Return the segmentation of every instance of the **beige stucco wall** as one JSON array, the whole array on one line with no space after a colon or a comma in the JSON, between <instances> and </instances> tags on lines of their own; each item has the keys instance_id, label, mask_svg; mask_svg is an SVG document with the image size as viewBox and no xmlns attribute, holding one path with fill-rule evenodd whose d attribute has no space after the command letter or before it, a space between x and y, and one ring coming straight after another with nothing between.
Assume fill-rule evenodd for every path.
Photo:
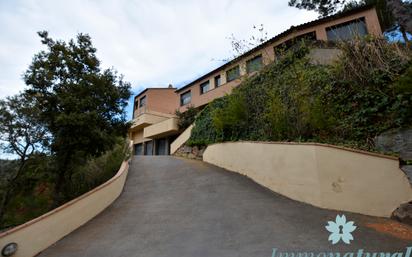
<instances>
[{"instance_id":1,"label":"beige stucco wall","mask_svg":"<svg viewBox=\"0 0 412 257\"><path fill-rule=\"evenodd\" d=\"M174 129L173 125L177 122L175 115L150 111L148 111L142 114L141 114L131 122L133 122L132 126L129 130L129 139L133 141L133 144L141 143L146 141L150 141L151 139L146 137L144 134L145 129L153 126L154 125L161 124L168 120L173 120L172 124L165 122L170 128L170 124ZM168 129L161 125L159 129ZM157 129L157 126L153 127ZM148 135L152 133L150 131ZM149 129L149 131L151 130L153 129ZM154 134L150 135L153 136Z\"/></svg>"},{"instance_id":2,"label":"beige stucco wall","mask_svg":"<svg viewBox=\"0 0 412 257\"><path fill-rule=\"evenodd\" d=\"M184 143L186 143L189 138L190 138L192 129L193 129L193 124L192 124L172 142L170 148L171 146L170 153L170 154L174 154Z\"/></svg>"},{"instance_id":3,"label":"beige stucco wall","mask_svg":"<svg viewBox=\"0 0 412 257\"><path fill-rule=\"evenodd\" d=\"M146 111L148 112L141 114L134 119L132 121L132 125L130 129L130 131L137 131L143 129L143 128L156 123L166 120L173 116L166 114L158 113L150 111Z\"/></svg>"},{"instance_id":4,"label":"beige stucco wall","mask_svg":"<svg viewBox=\"0 0 412 257\"><path fill-rule=\"evenodd\" d=\"M399 205L412 200L412 189L406 176L399 168L398 160L394 158L329 146L316 144L233 142L231 143L216 144L208 146L203 156L204 161L247 176L262 185L289 198L307 203L323 208L341 210L375 216L388 217Z\"/></svg>"},{"instance_id":5,"label":"beige stucco wall","mask_svg":"<svg viewBox=\"0 0 412 257\"><path fill-rule=\"evenodd\" d=\"M339 55L341 55L342 51L338 49L334 48L314 48L310 50L309 55L309 56L311 63L318 65L329 65L338 60Z\"/></svg>"},{"instance_id":6,"label":"beige stucco wall","mask_svg":"<svg viewBox=\"0 0 412 257\"><path fill-rule=\"evenodd\" d=\"M145 138L143 137L144 129L140 129L140 130L132 132L130 132L130 139L132 140L133 144L136 144L152 140L149 138Z\"/></svg>"},{"instance_id":7,"label":"beige stucco wall","mask_svg":"<svg viewBox=\"0 0 412 257\"><path fill-rule=\"evenodd\" d=\"M175 134L179 131L178 120L177 118L170 118L168 119L163 121L144 128L143 133L143 137L146 138L156 138L163 137L169 135Z\"/></svg>"},{"instance_id":8,"label":"beige stucco wall","mask_svg":"<svg viewBox=\"0 0 412 257\"><path fill-rule=\"evenodd\" d=\"M107 182L83 195L39 217L24 224L7 231L0 234L0 250L8 243L14 242L18 244L18 252L12 257L29 257L34 256L91 219L101 212L108 206L121 194L128 172L128 163L124 162L115 176Z\"/></svg>"}]
</instances>

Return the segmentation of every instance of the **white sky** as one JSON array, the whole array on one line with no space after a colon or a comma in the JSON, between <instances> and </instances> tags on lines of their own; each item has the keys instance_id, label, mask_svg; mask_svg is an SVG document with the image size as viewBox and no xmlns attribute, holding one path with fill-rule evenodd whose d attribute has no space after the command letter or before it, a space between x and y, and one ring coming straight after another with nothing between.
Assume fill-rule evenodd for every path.
<instances>
[{"instance_id":1,"label":"white sky","mask_svg":"<svg viewBox=\"0 0 412 257\"><path fill-rule=\"evenodd\" d=\"M293 26L316 19L317 14L288 7L287 0L204 0L200 1L172 0L168 1L164 0L145 1L141 0L92 1L80 0L0 0L0 98L15 94L25 88L21 76L31 61L32 56L43 48L36 31L47 30L52 38L68 40L80 32L89 34L92 38L94 45L98 50L97 54L104 68L113 66L131 82L134 94L146 87L166 86L170 83L179 87L222 64L211 59L223 59L231 56L231 47L227 37L233 33L238 39L247 39L252 33L253 25L263 24L270 38ZM129 118L131 112L129 107Z\"/></svg>"}]
</instances>

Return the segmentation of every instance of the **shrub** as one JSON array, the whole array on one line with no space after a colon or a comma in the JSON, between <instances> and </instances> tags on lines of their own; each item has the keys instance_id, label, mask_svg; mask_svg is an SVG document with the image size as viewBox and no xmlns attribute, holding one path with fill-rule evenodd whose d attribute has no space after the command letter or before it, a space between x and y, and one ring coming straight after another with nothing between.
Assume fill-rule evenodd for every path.
<instances>
[{"instance_id":1,"label":"shrub","mask_svg":"<svg viewBox=\"0 0 412 257\"><path fill-rule=\"evenodd\" d=\"M348 141L357 142L359 147L367 149L373 149L373 138L387 129L409 126L411 119L411 98L405 90L401 90L404 79L411 77L407 73L411 58L411 51L396 44L391 44L382 39L372 38L343 43L340 47L343 53L337 62L331 69L333 76L330 91L325 94L330 107L337 118L338 122L334 129L335 137Z\"/></svg>"},{"instance_id":2,"label":"shrub","mask_svg":"<svg viewBox=\"0 0 412 257\"><path fill-rule=\"evenodd\" d=\"M373 151L373 138L378 134L390 128L409 126L412 119L411 96L411 51L395 44L391 44L379 38L367 38L339 44L342 53L335 64L327 66L313 65L307 56L309 49L306 44L285 53L281 59L267 66L258 74L244 80L231 94L210 103L196 118L189 144L210 144L215 142L245 140L260 141L313 141L350 146Z\"/></svg>"},{"instance_id":3,"label":"shrub","mask_svg":"<svg viewBox=\"0 0 412 257\"><path fill-rule=\"evenodd\" d=\"M105 182L114 176L118 170L123 161L129 158L131 154L129 147L129 143L123 139L118 139L118 141L113 149L108 151L102 155L96 158L89 159L84 165L80 165L76 167L74 172L70 179L69 193L72 198L76 197L96 187Z\"/></svg>"},{"instance_id":4,"label":"shrub","mask_svg":"<svg viewBox=\"0 0 412 257\"><path fill-rule=\"evenodd\" d=\"M3 219L0 225L0 229L18 225L41 215L54 208L53 200L56 171L56 160L51 156L43 154L33 154L27 161L21 176L16 182L15 190L13 190L13 195L7 208ZM118 139L113 149L96 158L90 158L86 163L73 165L75 171L69 180L68 191L69 198L66 200L70 200L92 189L108 180L116 174L122 162L130 157L129 143L122 139ZM9 173L17 163L10 161L6 162L2 161L0 167L9 167ZM0 185L0 192L5 189L8 185L4 183Z\"/></svg>"},{"instance_id":5,"label":"shrub","mask_svg":"<svg viewBox=\"0 0 412 257\"><path fill-rule=\"evenodd\" d=\"M403 46L395 43L388 43L384 38L366 37L367 38L350 41L344 41L340 43L338 47L342 50L342 54L333 68L335 80L351 84L356 90L359 87L377 87L378 84L383 88L396 79L404 71L411 58L411 51Z\"/></svg>"},{"instance_id":6,"label":"shrub","mask_svg":"<svg viewBox=\"0 0 412 257\"><path fill-rule=\"evenodd\" d=\"M207 105L197 116L195 125L192 131L190 139L188 140L187 144L191 146L197 145L201 146L210 144L215 142L219 142L223 140L222 133L214 126L213 121L212 111L216 111L226 105L226 98L224 97L219 99L216 99Z\"/></svg>"},{"instance_id":7,"label":"shrub","mask_svg":"<svg viewBox=\"0 0 412 257\"><path fill-rule=\"evenodd\" d=\"M190 126L195 120L196 115L198 114L199 110L198 108L194 108L193 106L189 106L185 112L181 112L178 110L177 109L175 113L178 118L178 125L180 130L183 130Z\"/></svg>"}]
</instances>

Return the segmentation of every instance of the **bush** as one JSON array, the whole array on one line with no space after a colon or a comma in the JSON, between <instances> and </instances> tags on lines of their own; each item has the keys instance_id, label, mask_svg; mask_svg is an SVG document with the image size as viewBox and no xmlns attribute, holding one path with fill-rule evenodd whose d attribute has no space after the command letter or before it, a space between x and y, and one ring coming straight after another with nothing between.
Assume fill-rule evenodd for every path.
<instances>
[{"instance_id":1,"label":"bush","mask_svg":"<svg viewBox=\"0 0 412 257\"><path fill-rule=\"evenodd\" d=\"M27 161L24 167L23 175L17 180L11 198L0 226L0 228L5 228L18 225L41 215L54 208L53 200L56 171L56 161L53 157L42 154L33 154ZM76 163L73 168L75 171L69 180L68 191L68 201L96 187L105 182L114 176L118 170L122 162L130 157L129 143L122 139L118 139L113 149L96 158L91 158L85 163ZM17 164L16 161L0 161L1 168L8 167L8 173L11 173ZM0 184L0 193L3 193L8 188L7 182Z\"/></svg>"},{"instance_id":2,"label":"bush","mask_svg":"<svg viewBox=\"0 0 412 257\"><path fill-rule=\"evenodd\" d=\"M340 44L342 54L334 65L327 66L313 65L307 57L310 48L304 45L285 53L281 59L267 66L258 74L246 79L229 95L210 103L196 118L189 145L205 145L217 142L242 140L257 141L313 141L350 146L373 151L373 137L388 129L409 126L411 120L411 51L377 38L368 38L364 40L357 40Z\"/></svg>"},{"instance_id":3,"label":"bush","mask_svg":"<svg viewBox=\"0 0 412 257\"><path fill-rule=\"evenodd\" d=\"M199 113L199 109L192 106L189 106L185 112L181 112L178 110L176 110L176 113L175 113L178 118L178 125L180 130L183 130L190 126L195 120L196 115Z\"/></svg>"},{"instance_id":4,"label":"bush","mask_svg":"<svg viewBox=\"0 0 412 257\"><path fill-rule=\"evenodd\" d=\"M334 130L335 137L345 141L357 142L358 147L366 149L373 149L373 138L379 134L391 128L408 127L411 123L411 99L410 90L400 85L412 75L407 73L411 65L411 51L396 44L391 44L382 39L368 38L342 44L343 55L331 69L333 76L330 91L325 93L328 104L339 121Z\"/></svg>"},{"instance_id":5,"label":"bush","mask_svg":"<svg viewBox=\"0 0 412 257\"><path fill-rule=\"evenodd\" d=\"M129 143L123 139L118 139L118 141L113 149L108 151L99 157L88 160L84 165L80 165L76 167L74 172L70 179L69 194L72 199L84 193L89 191L105 182L114 176L118 170L124 160L126 160L130 157L131 153L129 147Z\"/></svg>"},{"instance_id":6,"label":"bush","mask_svg":"<svg viewBox=\"0 0 412 257\"><path fill-rule=\"evenodd\" d=\"M0 193L5 194L8 190L11 196L5 210L3 218L0 223L0 228L5 228L17 225L37 217L51 209L52 205L53 187L55 164L51 157L44 154L35 153L31 155L26 162L19 178L12 183L11 181L2 185ZM9 169L4 170L4 175L8 175L8 180L18 167L19 163L18 161L8 161L8 163L13 163L14 168L9 166Z\"/></svg>"},{"instance_id":7,"label":"bush","mask_svg":"<svg viewBox=\"0 0 412 257\"><path fill-rule=\"evenodd\" d=\"M219 98L221 99L216 99L210 103L198 114L196 118L196 122L194 128L191 133L191 136L187 143L189 146L200 145L198 146L207 145L216 142L220 142L223 138L221 132L213 126L213 122L212 111L216 111L226 105L226 98Z\"/></svg>"}]
</instances>

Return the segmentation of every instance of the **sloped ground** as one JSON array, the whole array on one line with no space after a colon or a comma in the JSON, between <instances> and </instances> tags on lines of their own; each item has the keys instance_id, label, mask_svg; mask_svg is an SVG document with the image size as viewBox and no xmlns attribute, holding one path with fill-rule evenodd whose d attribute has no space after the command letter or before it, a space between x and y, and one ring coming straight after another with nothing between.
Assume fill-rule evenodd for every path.
<instances>
[{"instance_id":1,"label":"sloped ground","mask_svg":"<svg viewBox=\"0 0 412 257\"><path fill-rule=\"evenodd\" d=\"M405 251L405 246L412 246L412 241L408 241L410 228L399 224L394 224L404 230L392 234L378 228L384 225L390 229L394 223L386 219L381 219L349 213L324 210L288 199L264 188L247 178L202 162L165 156L141 157L134 157L124 191L115 203L95 218L42 253L41 256L69 257L92 256L98 257L109 256L118 257L125 256L159 257L164 256L172 257L199 256L221 257L232 256L271 256L273 247L281 251L310 251L321 252L338 251L343 252L361 249L368 251ZM336 214L345 214L348 220L353 220L358 227L353 234L355 239L349 246L341 242L332 246L328 240L329 232L323 227L331 220L335 220Z\"/></svg>"}]
</instances>

